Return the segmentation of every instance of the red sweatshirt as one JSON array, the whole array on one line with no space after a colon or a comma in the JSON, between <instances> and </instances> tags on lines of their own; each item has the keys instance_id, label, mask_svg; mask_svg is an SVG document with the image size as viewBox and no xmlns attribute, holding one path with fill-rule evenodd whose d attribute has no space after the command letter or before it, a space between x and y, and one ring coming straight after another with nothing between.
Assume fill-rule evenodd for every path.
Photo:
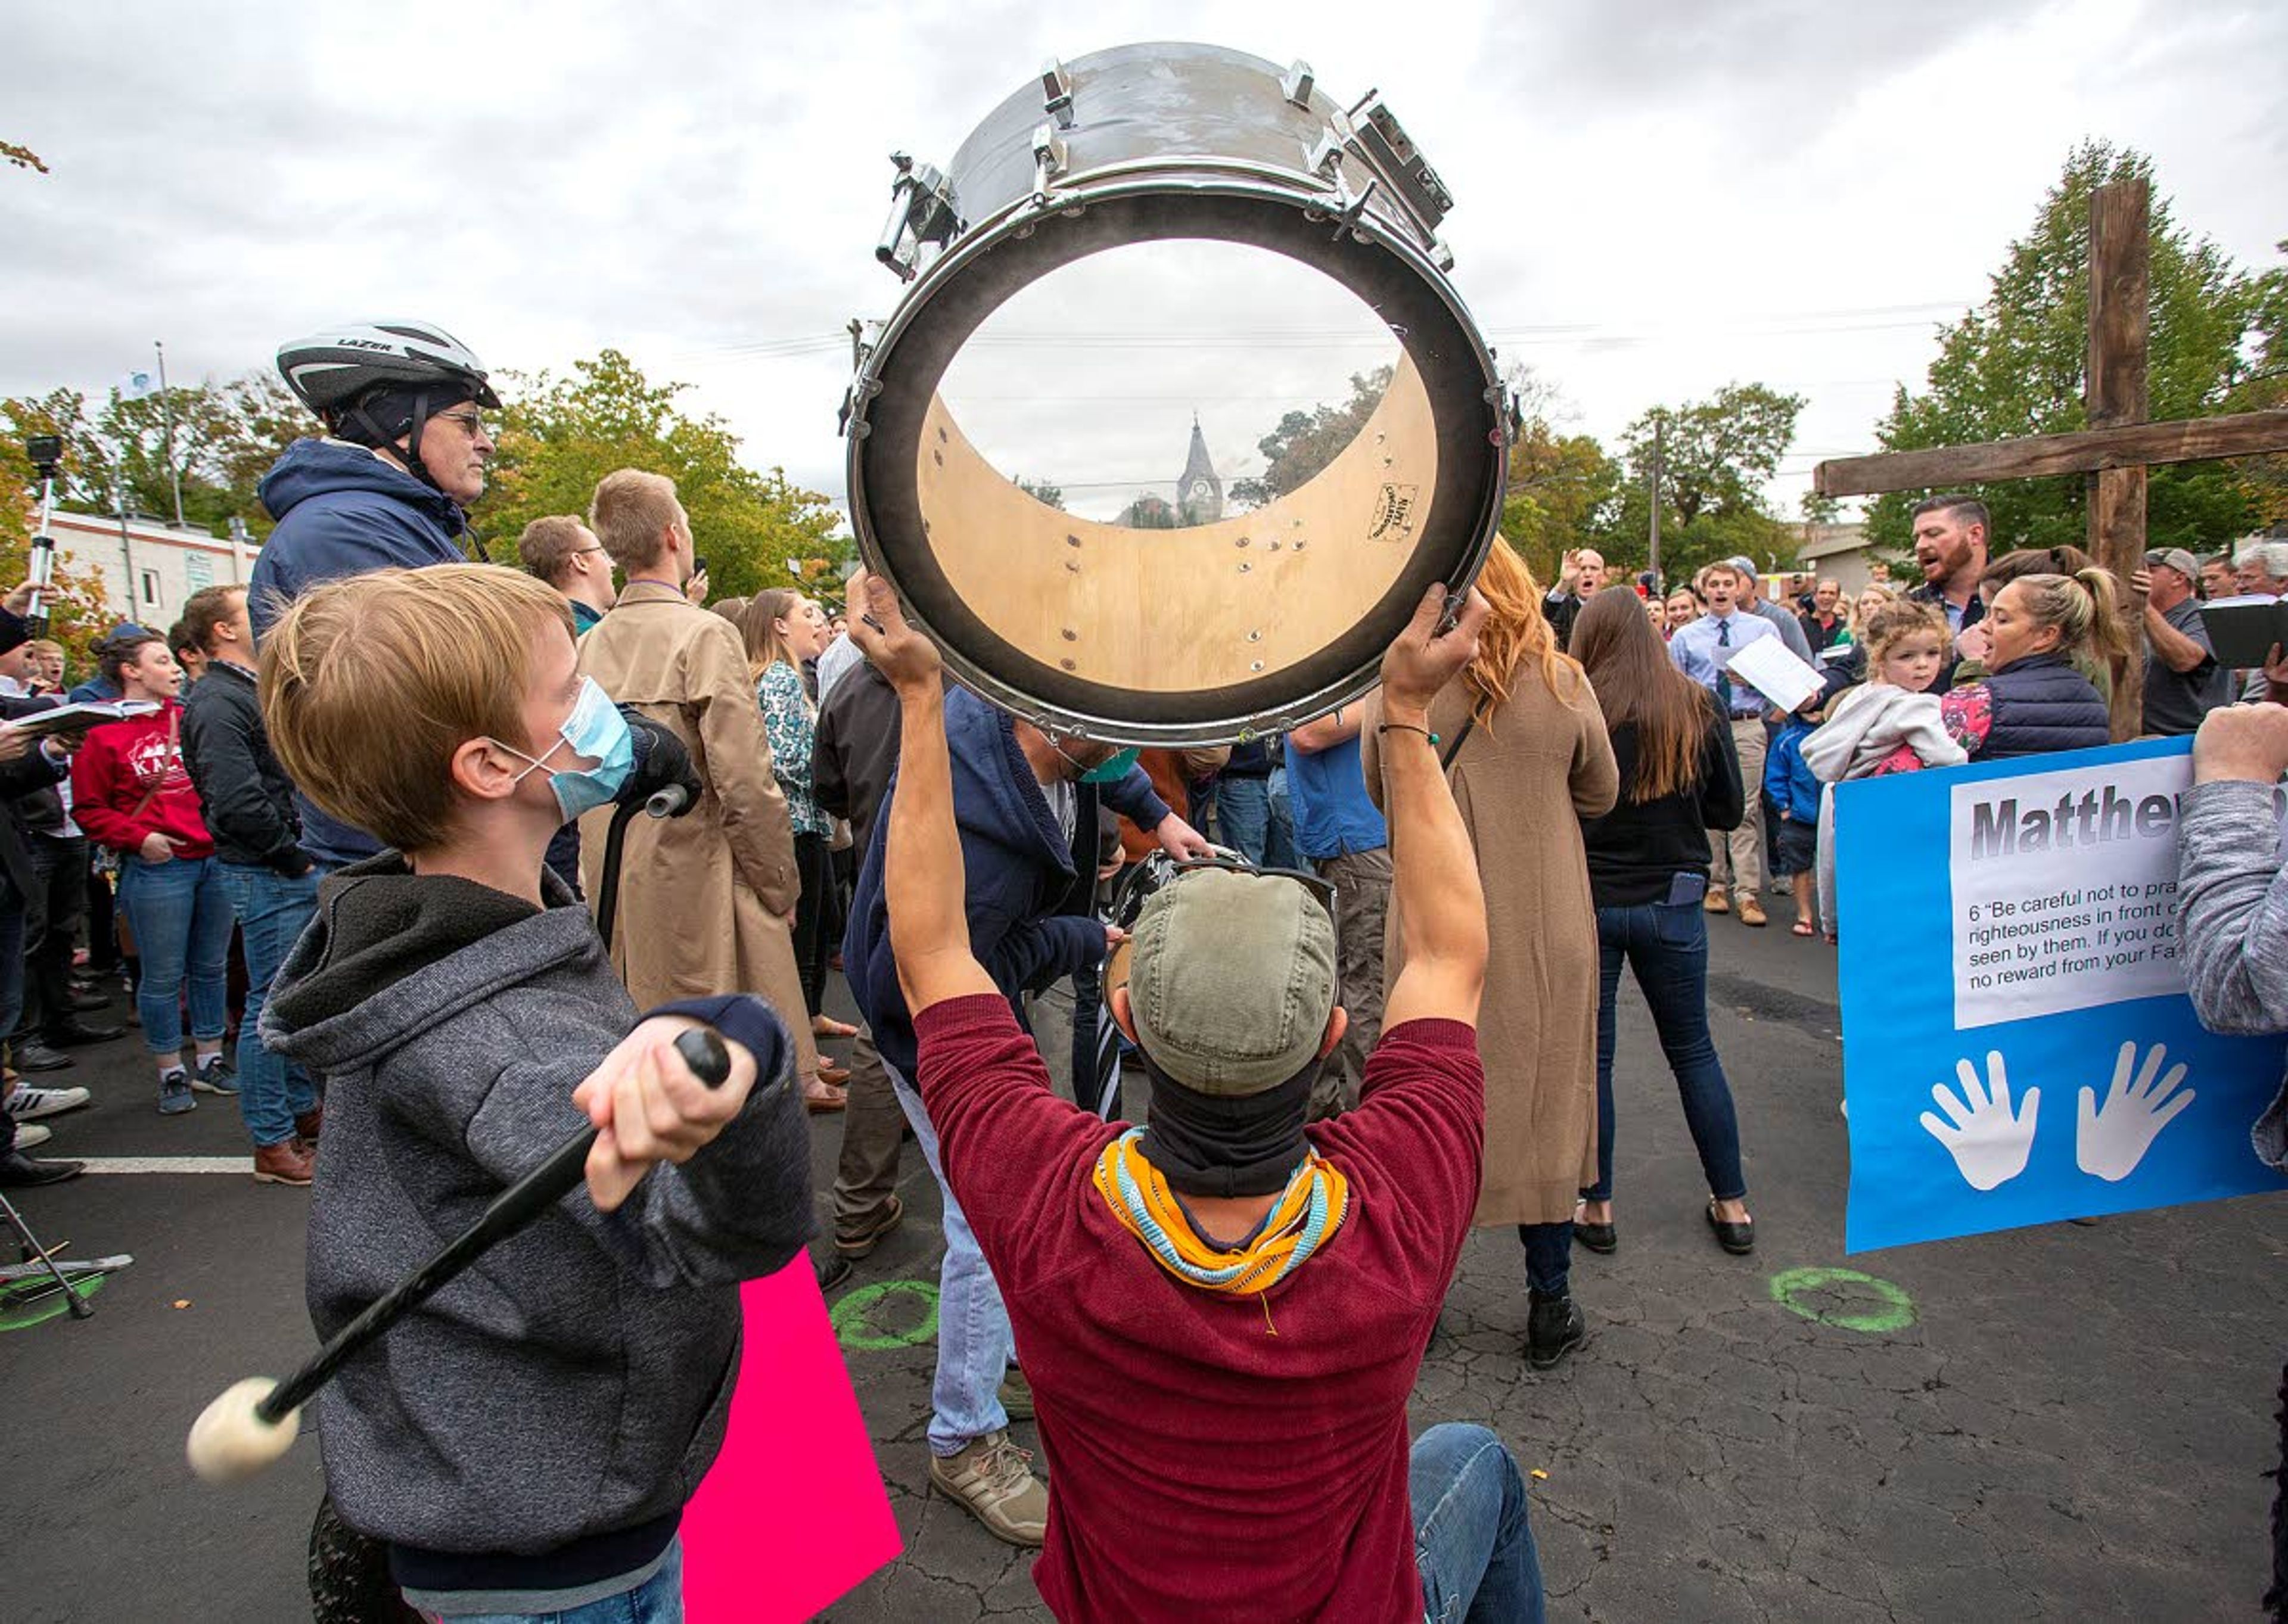
<instances>
[{"instance_id":1,"label":"red sweatshirt","mask_svg":"<svg viewBox=\"0 0 2288 1624\"><path fill-rule=\"evenodd\" d=\"M1360 1108L1308 1130L1313 1145L1347 1178L1354 1208L1333 1241L1263 1298L1215 1295L1179 1282L1120 1224L1090 1180L1099 1152L1126 1126L1105 1122L1053 1095L1037 1051L1000 997L977 994L933 1005L918 1018L919 1080L950 1182L1000 1286L1034 1398L1053 1484L1045 1547L1033 1571L1039 1591L1059 1620L1197 1624L1204 1620L1420 1620L1423 1612L1410 1505L1407 1400L1470 1224L1481 1179L1484 1081L1473 1029L1458 1022L1418 1020L1385 1033L1368 1064Z\"/></svg>"},{"instance_id":2,"label":"red sweatshirt","mask_svg":"<svg viewBox=\"0 0 2288 1624\"><path fill-rule=\"evenodd\" d=\"M179 745L180 703L171 699L156 712L92 728L73 762L73 817L87 835L100 844L136 855L146 837L155 831L178 840L174 856L187 860L211 856L214 844L203 820L200 799L186 769Z\"/></svg>"}]
</instances>

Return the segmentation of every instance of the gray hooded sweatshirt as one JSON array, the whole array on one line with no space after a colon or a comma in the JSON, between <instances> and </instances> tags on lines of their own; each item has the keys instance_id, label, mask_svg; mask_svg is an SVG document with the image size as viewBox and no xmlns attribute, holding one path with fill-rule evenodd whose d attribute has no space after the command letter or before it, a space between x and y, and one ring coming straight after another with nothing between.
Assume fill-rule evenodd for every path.
<instances>
[{"instance_id":1,"label":"gray hooded sweatshirt","mask_svg":"<svg viewBox=\"0 0 2288 1624\"><path fill-rule=\"evenodd\" d=\"M742 1327L736 1282L774 1272L794 1258L813 1232L807 1128L789 1078L790 1042L767 1005L743 994L676 1004L754 1052L760 1077L740 1116L687 1164L655 1166L618 1211L600 1215L579 1187L527 1230L501 1243L346 1367L315 1401L329 1491L350 1526L388 1542L400 1582L430 1591L566 1592L655 1564L722 1439ZM326 1337L433 1254L586 1121L570 1095L638 1021L584 910L552 875L543 874L546 909L465 880L415 875L386 852L322 882L318 915L285 963L259 1021L265 1044L327 1078L325 1135L309 1224L306 1294L315 1330Z\"/></svg>"}]
</instances>

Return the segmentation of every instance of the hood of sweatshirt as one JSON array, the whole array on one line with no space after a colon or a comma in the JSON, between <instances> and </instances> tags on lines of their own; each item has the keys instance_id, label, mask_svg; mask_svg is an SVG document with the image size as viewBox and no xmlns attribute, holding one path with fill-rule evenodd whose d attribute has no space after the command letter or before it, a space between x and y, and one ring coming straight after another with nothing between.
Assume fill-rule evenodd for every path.
<instances>
[{"instance_id":1,"label":"hood of sweatshirt","mask_svg":"<svg viewBox=\"0 0 2288 1624\"><path fill-rule=\"evenodd\" d=\"M340 870L320 883L318 914L285 962L260 1017L264 1044L308 1067L331 1071L356 1066L509 986L560 969L570 957L604 955L587 910L553 873L542 872L545 909L475 882L450 876L415 875L399 853L387 852Z\"/></svg>"},{"instance_id":2,"label":"hood of sweatshirt","mask_svg":"<svg viewBox=\"0 0 2288 1624\"><path fill-rule=\"evenodd\" d=\"M263 479L257 488L260 501L274 519L283 520L295 507L316 496L348 492L370 492L411 506L434 520L449 537L459 534L466 525L463 511L453 500L363 447L340 440L312 438L295 441Z\"/></svg>"},{"instance_id":3,"label":"hood of sweatshirt","mask_svg":"<svg viewBox=\"0 0 2288 1624\"><path fill-rule=\"evenodd\" d=\"M1069 880L1075 873L1069 843L1016 737L1013 717L957 686L948 693L945 715L949 749L957 786L955 800L958 825L966 837L1005 848L1023 860L1052 866Z\"/></svg>"}]
</instances>

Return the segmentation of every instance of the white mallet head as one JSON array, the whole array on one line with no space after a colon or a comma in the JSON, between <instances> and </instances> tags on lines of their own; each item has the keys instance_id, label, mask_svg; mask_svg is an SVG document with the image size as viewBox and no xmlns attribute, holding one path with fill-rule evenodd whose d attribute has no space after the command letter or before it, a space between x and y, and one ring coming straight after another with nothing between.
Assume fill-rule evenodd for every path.
<instances>
[{"instance_id":1,"label":"white mallet head","mask_svg":"<svg viewBox=\"0 0 2288 1624\"><path fill-rule=\"evenodd\" d=\"M189 1466L202 1480L218 1485L242 1481L257 1474L284 1455L298 1436L299 1411L289 1413L281 1422L272 1424L257 1414L257 1406L279 1385L268 1377L241 1379L207 1405L189 1431L187 1452Z\"/></svg>"}]
</instances>

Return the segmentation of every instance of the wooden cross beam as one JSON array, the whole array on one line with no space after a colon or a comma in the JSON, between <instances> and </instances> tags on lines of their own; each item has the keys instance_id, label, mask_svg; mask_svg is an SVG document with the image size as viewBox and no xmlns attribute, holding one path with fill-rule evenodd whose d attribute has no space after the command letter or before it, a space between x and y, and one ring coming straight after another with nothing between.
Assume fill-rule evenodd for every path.
<instances>
[{"instance_id":1,"label":"wooden cross beam","mask_svg":"<svg viewBox=\"0 0 2288 1624\"><path fill-rule=\"evenodd\" d=\"M2146 495L2150 465L2288 451L2288 409L2158 423L2147 422L2148 330L2149 317L2149 183L2134 179L2098 187L2091 198L2090 286L2085 400L2090 427L2086 431L1823 462L1814 471L1815 491L1828 497L1964 486L2079 472L2092 476L2086 550L2125 584L2142 566L2147 543ZM2112 730L2117 741L2136 737L2141 725L2143 661L2133 656L2112 693ZM2122 606L2133 650L2142 648L2143 595L2132 592Z\"/></svg>"}]
</instances>

